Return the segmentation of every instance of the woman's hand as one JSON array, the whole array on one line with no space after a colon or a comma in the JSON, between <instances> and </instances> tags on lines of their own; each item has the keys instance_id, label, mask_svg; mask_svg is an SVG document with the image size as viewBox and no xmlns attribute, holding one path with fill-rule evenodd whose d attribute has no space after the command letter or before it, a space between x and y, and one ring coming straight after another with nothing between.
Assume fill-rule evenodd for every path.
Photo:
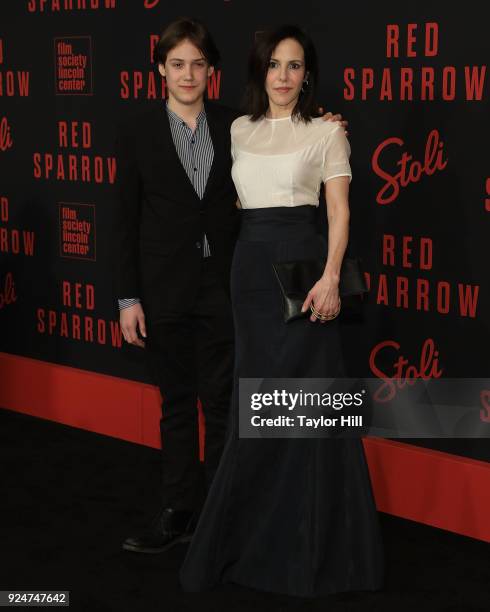
<instances>
[{"instance_id":1,"label":"woman's hand","mask_svg":"<svg viewBox=\"0 0 490 612\"><path fill-rule=\"evenodd\" d=\"M322 276L315 284L309 292L302 307L302 312L306 312L312 303L314 308L322 314L328 316L333 315L338 311L339 301L339 280L331 277ZM310 321L315 322L318 318L312 313L310 317ZM320 319L321 323L325 322Z\"/></svg>"}]
</instances>

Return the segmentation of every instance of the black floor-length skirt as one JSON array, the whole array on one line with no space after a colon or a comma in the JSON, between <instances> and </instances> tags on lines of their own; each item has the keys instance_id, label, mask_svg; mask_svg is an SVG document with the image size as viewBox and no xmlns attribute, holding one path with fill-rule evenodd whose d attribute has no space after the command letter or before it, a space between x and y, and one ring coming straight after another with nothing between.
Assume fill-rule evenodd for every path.
<instances>
[{"instance_id":1,"label":"black floor-length skirt","mask_svg":"<svg viewBox=\"0 0 490 612\"><path fill-rule=\"evenodd\" d=\"M319 258L327 254L326 240L318 234L314 223L315 211L313 206L243 209L241 230L232 265L232 296L236 341L235 380L227 440L223 454L180 573L183 589L190 591L202 590L220 583L231 582L261 590L307 597L352 590L375 590L381 588L384 574L384 558L377 513L361 439L335 438L288 438L238 439L238 381L240 377L334 377L343 375L338 319L322 324L303 319L285 325L282 316L282 299L272 266L273 261Z\"/></svg>"}]
</instances>

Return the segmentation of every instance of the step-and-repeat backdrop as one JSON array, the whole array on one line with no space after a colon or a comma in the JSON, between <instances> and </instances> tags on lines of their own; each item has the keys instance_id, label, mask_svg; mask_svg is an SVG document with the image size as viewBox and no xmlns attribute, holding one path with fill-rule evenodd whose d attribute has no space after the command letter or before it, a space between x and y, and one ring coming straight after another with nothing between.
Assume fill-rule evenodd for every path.
<instances>
[{"instance_id":1,"label":"step-and-repeat backdrop","mask_svg":"<svg viewBox=\"0 0 490 612\"><path fill-rule=\"evenodd\" d=\"M387 0L336 6L317 1L183 0L14 0L0 3L0 351L149 383L140 350L123 344L111 279L114 209L114 182L118 171L114 155L116 120L148 104L163 104L166 86L151 62L152 51L165 24L182 14L202 19L213 33L224 59L208 84L208 98L239 108L246 76L247 54L257 33L284 23L300 24L314 37L321 63L320 104L348 119L353 177L350 196L352 214L351 247L363 260L371 288L363 322L344 321L343 332L349 364L358 372L382 379L480 377L489 376L489 270L490 174L488 149L489 77L486 64L490 49L484 3L470 1L461 6L438 2L393 3ZM490 421L490 389L481 388L481 421ZM490 461L486 443L473 439L470 452ZM461 453L461 442L446 441L446 448ZM416 443L437 447L438 441L422 440ZM403 385L394 385L395 393L403 393Z\"/></svg>"}]
</instances>

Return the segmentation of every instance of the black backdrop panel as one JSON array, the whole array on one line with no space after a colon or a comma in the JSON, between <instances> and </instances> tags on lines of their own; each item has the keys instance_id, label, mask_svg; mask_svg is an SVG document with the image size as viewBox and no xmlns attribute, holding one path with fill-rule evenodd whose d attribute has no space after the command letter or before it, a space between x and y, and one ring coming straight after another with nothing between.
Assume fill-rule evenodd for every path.
<instances>
[{"instance_id":1,"label":"black backdrop panel","mask_svg":"<svg viewBox=\"0 0 490 612\"><path fill-rule=\"evenodd\" d=\"M164 85L151 63L151 49L166 22L185 13L202 19L214 34L224 59L209 86L209 97L238 108L245 83L247 54L256 33L286 22L301 24L313 36L321 60L320 102L328 110L342 113L349 121L353 176L350 196L352 215L351 251L362 256L372 284L364 324L344 324L345 348L352 371L366 375L395 376L395 362L402 354L409 366L445 377L483 377L489 374L488 230L490 218L490 183L488 165L489 80L486 67L490 47L483 4L472 1L463 6L424 2L399 5L386 1L351 4L345 12L322 2L183 1L171 3L162 0L22 1L0 3L0 350L148 383L140 349L123 346L111 286L115 125L118 118L165 97ZM418 443L490 459L485 442L422 441Z\"/></svg>"}]
</instances>

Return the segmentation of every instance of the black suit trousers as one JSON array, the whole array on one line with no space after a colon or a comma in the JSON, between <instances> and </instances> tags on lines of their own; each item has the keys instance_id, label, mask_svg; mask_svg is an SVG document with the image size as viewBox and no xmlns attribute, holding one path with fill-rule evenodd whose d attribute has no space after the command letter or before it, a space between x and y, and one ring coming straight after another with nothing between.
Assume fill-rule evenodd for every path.
<instances>
[{"instance_id":1,"label":"black suit trousers","mask_svg":"<svg viewBox=\"0 0 490 612\"><path fill-rule=\"evenodd\" d=\"M233 373L234 341L233 319L229 295L211 257L203 259L197 296L193 304L182 304L184 312L167 312L147 325L146 356L151 375L160 389L162 397L162 416L160 425L162 440L163 506L183 510L200 509L222 454L229 415ZM205 423L204 466L199 459L198 415L197 398L201 401Z\"/></svg>"}]
</instances>

